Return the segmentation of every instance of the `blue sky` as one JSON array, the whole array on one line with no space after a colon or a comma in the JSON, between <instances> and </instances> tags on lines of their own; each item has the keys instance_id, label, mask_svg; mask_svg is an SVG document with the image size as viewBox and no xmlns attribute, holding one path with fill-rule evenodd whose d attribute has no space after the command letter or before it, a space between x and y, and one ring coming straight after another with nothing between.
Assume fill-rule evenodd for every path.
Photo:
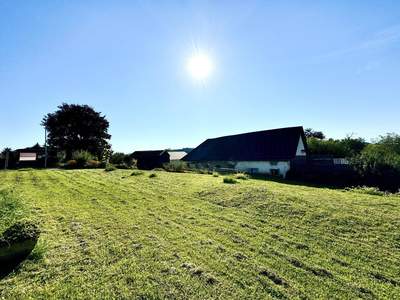
<instances>
[{"instance_id":1,"label":"blue sky","mask_svg":"<svg viewBox=\"0 0 400 300\"><path fill-rule=\"evenodd\" d=\"M0 0L0 148L7 146L14 148L27 146L43 141L42 117L63 102L88 104L105 114L110 122L111 143L115 150L129 152L140 149L172 148L197 145L209 137L280 127L300 125L324 131L327 136L337 138L352 133L369 139L388 132L400 132L400 1L143 1L56 1ZM195 81L187 72L185 64L196 48L208 54L214 65L214 72L203 82Z\"/></svg>"}]
</instances>

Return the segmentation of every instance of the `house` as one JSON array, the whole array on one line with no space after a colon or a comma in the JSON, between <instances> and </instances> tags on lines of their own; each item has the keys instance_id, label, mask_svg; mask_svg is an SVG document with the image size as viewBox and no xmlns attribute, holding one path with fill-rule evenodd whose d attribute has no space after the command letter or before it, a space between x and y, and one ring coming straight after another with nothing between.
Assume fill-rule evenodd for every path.
<instances>
[{"instance_id":1,"label":"house","mask_svg":"<svg viewBox=\"0 0 400 300\"><path fill-rule=\"evenodd\" d=\"M170 161L173 161L180 160L188 154L184 151L168 151Z\"/></svg>"},{"instance_id":2,"label":"house","mask_svg":"<svg viewBox=\"0 0 400 300\"><path fill-rule=\"evenodd\" d=\"M276 175L284 177L291 167L292 161L305 161L307 156L307 146L305 137L303 127L290 127L284 128L260 131L208 139L194 149L182 159L190 164L189 165L193 164L199 167L217 169L230 169L243 172Z\"/></svg>"},{"instance_id":3,"label":"house","mask_svg":"<svg viewBox=\"0 0 400 300\"><path fill-rule=\"evenodd\" d=\"M167 151L165 150L150 150L148 151L136 151L132 153L132 158L134 158L137 162L137 167L140 169L150 170L156 168L162 167L164 163L166 163L170 162L170 157Z\"/></svg>"},{"instance_id":4,"label":"house","mask_svg":"<svg viewBox=\"0 0 400 300\"><path fill-rule=\"evenodd\" d=\"M45 148L40 146L39 144L33 145L35 146L19 149L17 149L13 151L13 155L15 158L17 167L44 167L45 153Z\"/></svg>"}]
</instances>

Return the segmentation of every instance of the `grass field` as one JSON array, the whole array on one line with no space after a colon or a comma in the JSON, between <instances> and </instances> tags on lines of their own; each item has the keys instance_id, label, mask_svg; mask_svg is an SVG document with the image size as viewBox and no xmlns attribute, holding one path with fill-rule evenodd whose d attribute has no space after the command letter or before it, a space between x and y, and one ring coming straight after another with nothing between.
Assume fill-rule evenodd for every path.
<instances>
[{"instance_id":1,"label":"grass field","mask_svg":"<svg viewBox=\"0 0 400 300\"><path fill-rule=\"evenodd\" d=\"M106 172L99 170L66 171L62 170L0 171L0 190L8 190L17 204L11 207L13 219L26 216L37 221L42 231L41 237L33 255L14 272L0 280L0 298L70 298L189 299L346 298L375 298L400 299L400 196L374 196L353 192L309 187L259 180L241 180L236 184L224 184L221 176L159 172L153 178L146 172L130 176L133 171L121 170ZM4 230L7 218L1 218L0 228Z\"/></svg>"}]
</instances>

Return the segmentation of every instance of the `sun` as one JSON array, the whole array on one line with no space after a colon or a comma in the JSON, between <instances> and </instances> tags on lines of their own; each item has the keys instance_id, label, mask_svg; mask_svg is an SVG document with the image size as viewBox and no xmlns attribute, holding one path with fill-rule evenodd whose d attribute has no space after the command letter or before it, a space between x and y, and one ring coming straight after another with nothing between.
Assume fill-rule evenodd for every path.
<instances>
[{"instance_id":1,"label":"sun","mask_svg":"<svg viewBox=\"0 0 400 300\"><path fill-rule=\"evenodd\" d=\"M213 65L211 60L206 54L202 53L196 53L188 59L187 64L187 69L190 74L194 79L199 80L203 80L207 79L210 75L213 69Z\"/></svg>"}]
</instances>

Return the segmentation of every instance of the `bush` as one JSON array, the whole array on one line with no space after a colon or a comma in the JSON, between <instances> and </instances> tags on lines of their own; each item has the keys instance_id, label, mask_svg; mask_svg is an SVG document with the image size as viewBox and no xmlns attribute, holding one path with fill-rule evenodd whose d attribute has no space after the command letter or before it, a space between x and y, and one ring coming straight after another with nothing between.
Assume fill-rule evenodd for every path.
<instances>
[{"instance_id":1,"label":"bush","mask_svg":"<svg viewBox=\"0 0 400 300\"><path fill-rule=\"evenodd\" d=\"M207 174L211 175L215 173L211 170L207 169L193 169L192 171L199 174Z\"/></svg>"},{"instance_id":2,"label":"bush","mask_svg":"<svg viewBox=\"0 0 400 300\"><path fill-rule=\"evenodd\" d=\"M188 167L186 162L182 161L171 161L171 162L164 164L164 169L170 172L184 172L188 170Z\"/></svg>"},{"instance_id":3,"label":"bush","mask_svg":"<svg viewBox=\"0 0 400 300\"><path fill-rule=\"evenodd\" d=\"M230 177L224 177L223 179L223 183L231 184L235 184L239 182L234 178Z\"/></svg>"},{"instance_id":4,"label":"bush","mask_svg":"<svg viewBox=\"0 0 400 300\"><path fill-rule=\"evenodd\" d=\"M122 164L124 160L125 154L120 152L114 152L116 153L112 153L110 159L109 158L110 163L114 164L115 165Z\"/></svg>"},{"instance_id":5,"label":"bush","mask_svg":"<svg viewBox=\"0 0 400 300\"><path fill-rule=\"evenodd\" d=\"M370 186L376 186L384 190L388 190L393 192L399 190L400 186L400 154L395 151L393 145L387 146L389 145L379 144L370 144L357 156L351 160L351 163L361 176L362 184Z\"/></svg>"},{"instance_id":6,"label":"bush","mask_svg":"<svg viewBox=\"0 0 400 300\"><path fill-rule=\"evenodd\" d=\"M243 173L237 173L235 176L236 179L246 180L250 178L249 177L247 174Z\"/></svg>"},{"instance_id":7,"label":"bush","mask_svg":"<svg viewBox=\"0 0 400 300\"><path fill-rule=\"evenodd\" d=\"M143 172L141 171L133 171L130 176L138 176L143 174Z\"/></svg>"},{"instance_id":8,"label":"bush","mask_svg":"<svg viewBox=\"0 0 400 300\"><path fill-rule=\"evenodd\" d=\"M102 164L100 161L94 160L91 160L87 161L87 162L85 166L88 168L100 168Z\"/></svg>"},{"instance_id":9,"label":"bush","mask_svg":"<svg viewBox=\"0 0 400 300\"><path fill-rule=\"evenodd\" d=\"M346 188L347 191L355 192L363 194L374 195L382 196L387 195L387 193L378 189L379 188L373 187L362 186L358 187Z\"/></svg>"},{"instance_id":10,"label":"bush","mask_svg":"<svg viewBox=\"0 0 400 300\"><path fill-rule=\"evenodd\" d=\"M134 165L134 161L131 155L125 154L121 152L117 152L112 154L109 161L118 168L123 169L129 169L133 167Z\"/></svg>"},{"instance_id":11,"label":"bush","mask_svg":"<svg viewBox=\"0 0 400 300\"><path fill-rule=\"evenodd\" d=\"M357 155L365 148L367 144L364 139L360 138L353 138L350 136L340 140L330 139L321 139L313 137L309 137L307 140L309 154L314 155L330 155L334 157L344 157L348 158Z\"/></svg>"},{"instance_id":12,"label":"bush","mask_svg":"<svg viewBox=\"0 0 400 300\"><path fill-rule=\"evenodd\" d=\"M72 156L72 159L76 161L77 165L77 167L81 168L86 166L86 165L89 160L93 160L94 158L92 154L90 152L82 150L78 150L80 151L75 151Z\"/></svg>"},{"instance_id":13,"label":"bush","mask_svg":"<svg viewBox=\"0 0 400 300\"><path fill-rule=\"evenodd\" d=\"M75 160L71 160L67 161L64 165L64 167L69 169L73 169L77 167L77 161Z\"/></svg>"},{"instance_id":14,"label":"bush","mask_svg":"<svg viewBox=\"0 0 400 300\"><path fill-rule=\"evenodd\" d=\"M155 173L151 173L149 176L149 178L153 178L157 176Z\"/></svg>"},{"instance_id":15,"label":"bush","mask_svg":"<svg viewBox=\"0 0 400 300\"><path fill-rule=\"evenodd\" d=\"M122 169L131 169L134 167L131 165L129 165L125 163L121 163L123 164L114 165L117 167L115 168Z\"/></svg>"},{"instance_id":16,"label":"bush","mask_svg":"<svg viewBox=\"0 0 400 300\"><path fill-rule=\"evenodd\" d=\"M109 163L109 164L106 165L105 170L106 172L110 172L116 170L117 168L113 165Z\"/></svg>"}]
</instances>

